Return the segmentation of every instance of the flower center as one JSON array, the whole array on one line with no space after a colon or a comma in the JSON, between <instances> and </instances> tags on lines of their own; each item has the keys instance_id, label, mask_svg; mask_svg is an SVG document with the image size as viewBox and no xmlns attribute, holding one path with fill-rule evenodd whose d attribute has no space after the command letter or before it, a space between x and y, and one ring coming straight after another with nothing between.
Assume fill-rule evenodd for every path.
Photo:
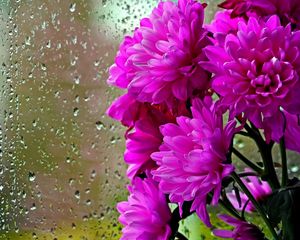
<instances>
[{"instance_id":1,"label":"flower center","mask_svg":"<svg viewBox=\"0 0 300 240\"><path fill-rule=\"evenodd\" d=\"M275 94L280 93L282 87L289 87L294 84L295 80L295 72L292 65L288 62L282 61L276 58L272 58L269 62L265 62L260 66L258 65L255 73L256 77L252 78L250 82L254 92L264 97Z\"/></svg>"}]
</instances>

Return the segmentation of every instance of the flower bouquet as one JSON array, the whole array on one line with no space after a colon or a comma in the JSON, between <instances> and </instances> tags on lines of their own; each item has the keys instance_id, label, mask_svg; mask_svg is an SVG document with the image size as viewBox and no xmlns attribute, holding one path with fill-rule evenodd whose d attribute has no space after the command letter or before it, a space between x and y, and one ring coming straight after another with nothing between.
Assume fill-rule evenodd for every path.
<instances>
[{"instance_id":1,"label":"flower bouquet","mask_svg":"<svg viewBox=\"0 0 300 240\"><path fill-rule=\"evenodd\" d=\"M180 221L195 213L204 224L211 229L213 235L223 238L247 240L266 239L300 239L300 180L289 175L286 149L300 153L300 28L300 0L227 0L219 5L220 9L210 24L203 24L206 5L195 0L178 0L178 2L160 1L149 17L142 19L132 36L126 36L121 44L114 63L109 70L108 84L124 89L125 93L110 105L107 114L127 127L124 159L128 166L127 175L130 181L128 200L117 205L120 216L119 220L123 227L121 240L149 240L188 239L178 229ZM242 153L236 145L236 139L241 137L249 139L248 143L254 143L260 155L259 159L252 159ZM229 229L219 229L211 223L209 210L216 206L223 208L226 214L220 214L218 218L233 227ZM251 221L251 213L255 211L264 223L263 228ZM275 159L273 146L278 146L280 154Z\"/></svg>"}]
</instances>

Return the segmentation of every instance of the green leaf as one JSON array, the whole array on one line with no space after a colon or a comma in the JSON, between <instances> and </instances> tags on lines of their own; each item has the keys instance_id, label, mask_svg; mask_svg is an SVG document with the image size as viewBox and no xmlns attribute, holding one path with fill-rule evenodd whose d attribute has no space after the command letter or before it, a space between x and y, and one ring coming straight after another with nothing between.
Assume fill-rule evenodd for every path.
<instances>
[{"instance_id":1,"label":"green leaf","mask_svg":"<svg viewBox=\"0 0 300 240\"><path fill-rule=\"evenodd\" d=\"M271 221L274 226L277 226L281 221L283 230L282 232L283 240L299 240L300 238L300 195L300 183L298 182L297 184L292 186L281 189L275 192L269 197L265 200L263 204Z\"/></svg>"}]
</instances>

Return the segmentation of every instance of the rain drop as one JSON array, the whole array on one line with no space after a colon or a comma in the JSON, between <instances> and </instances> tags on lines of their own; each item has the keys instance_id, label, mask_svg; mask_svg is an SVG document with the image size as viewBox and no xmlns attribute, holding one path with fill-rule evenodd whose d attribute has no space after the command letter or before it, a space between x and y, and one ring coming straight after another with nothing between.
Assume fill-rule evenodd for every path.
<instances>
[{"instance_id":1,"label":"rain drop","mask_svg":"<svg viewBox=\"0 0 300 240\"><path fill-rule=\"evenodd\" d=\"M78 116L79 112L79 108L75 107L73 110L73 114L76 118Z\"/></svg>"},{"instance_id":2,"label":"rain drop","mask_svg":"<svg viewBox=\"0 0 300 240\"><path fill-rule=\"evenodd\" d=\"M105 129L105 125L100 121L98 121L97 120L96 125L97 130L100 130Z\"/></svg>"},{"instance_id":3,"label":"rain drop","mask_svg":"<svg viewBox=\"0 0 300 240\"><path fill-rule=\"evenodd\" d=\"M34 172L29 172L28 174L28 178L30 182L33 182L36 178L36 176Z\"/></svg>"},{"instance_id":4,"label":"rain drop","mask_svg":"<svg viewBox=\"0 0 300 240\"><path fill-rule=\"evenodd\" d=\"M79 190L76 190L74 195L76 199L80 199L80 194Z\"/></svg>"},{"instance_id":5,"label":"rain drop","mask_svg":"<svg viewBox=\"0 0 300 240\"><path fill-rule=\"evenodd\" d=\"M71 3L69 8L70 12L75 12L76 8L76 3Z\"/></svg>"}]
</instances>

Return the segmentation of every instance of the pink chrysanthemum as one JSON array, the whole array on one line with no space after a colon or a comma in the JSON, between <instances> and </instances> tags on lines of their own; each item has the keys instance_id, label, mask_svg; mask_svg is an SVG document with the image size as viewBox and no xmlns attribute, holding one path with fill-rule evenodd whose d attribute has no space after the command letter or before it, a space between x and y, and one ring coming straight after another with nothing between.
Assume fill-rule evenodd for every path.
<instances>
[{"instance_id":1,"label":"pink chrysanthemum","mask_svg":"<svg viewBox=\"0 0 300 240\"><path fill-rule=\"evenodd\" d=\"M286 111L285 115L286 123L286 129L284 130L285 144L288 149L296 151L299 153L300 153L300 143L299 139L300 133L300 116L296 116L288 113ZM277 139L278 143L280 140L281 139Z\"/></svg>"},{"instance_id":2,"label":"pink chrysanthemum","mask_svg":"<svg viewBox=\"0 0 300 240\"><path fill-rule=\"evenodd\" d=\"M128 187L130 194L127 202L122 202L117 205L117 208L120 213L119 221L124 227L122 231L123 234L120 240L168 240L171 234L171 229L168 224L171 218L171 213L167 203L165 195L159 190L156 182L149 178L143 180L139 178L135 178L133 186Z\"/></svg>"},{"instance_id":3,"label":"pink chrysanthemum","mask_svg":"<svg viewBox=\"0 0 300 240\"><path fill-rule=\"evenodd\" d=\"M209 103L202 102L198 99L193 101L192 112L194 118L182 117L177 117L177 124L169 124L163 125L160 129L164 137L159 151L150 156L157 162L158 169L153 171L154 179L158 181L160 188L164 193L169 194L170 201L182 205L184 201L193 201L191 211L195 211L205 224L211 226L208 214L206 208L207 194L213 191L212 204L217 204L220 196L221 186L222 179L233 171L234 167L229 164L225 164L226 158L226 154L230 145L235 129L235 121L230 121L223 129L222 115L216 112L214 106Z\"/></svg>"},{"instance_id":4,"label":"pink chrysanthemum","mask_svg":"<svg viewBox=\"0 0 300 240\"><path fill-rule=\"evenodd\" d=\"M146 118L150 118L161 119L162 123L167 123L166 119L174 120L176 116L188 115L189 113L186 107L186 103L182 101L174 101L174 107L170 108L165 104L157 104L143 103L138 101L130 94L126 93L115 100L109 107L106 112L107 115L116 120L121 122L125 126L130 128L134 127L135 123L139 120Z\"/></svg>"},{"instance_id":5,"label":"pink chrysanthemum","mask_svg":"<svg viewBox=\"0 0 300 240\"><path fill-rule=\"evenodd\" d=\"M248 119L254 123L256 127L263 128L268 124L278 137L283 135L282 127L283 125L281 109L284 109L292 114L300 114L300 100L298 96L300 91L300 82L299 78L300 70L300 31L292 32L289 25L285 27L281 26L277 16L272 16L267 22L261 21L251 17L247 23L239 22L238 31L236 35L230 34L226 37L224 47L218 46L208 46L205 51L209 59L205 67L215 74L212 85L214 90L221 96L222 105L229 108L232 116L236 116L243 112Z\"/></svg>"},{"instance_id":6,"label":"pink chrysanthemum","mask_svg":"<svg viewBox=\"0 0 300 240\"><path fill-rule=\"evenodd\" d=\"M225 222L233 226L235 228L231 231L229 230L223 230L217 229L213 230L214 235L221 238L230 238L236 240L265 240L264 234L262 232L258 227L245 221L243 221L239 220L227 215L223 214L219 215L219 218Z\"/></svg>"},{"instance_id":7,"label":"pink chrysanthemum","mask_svg":"<svg viewBox=\"0 0 300 240\"><path fill-rule=\"evenodd\" d=\"M275 14L279 16L283 24L293 23L299 30L300 24L300 0L226 0L218 6L228 9L233 9L231 16L233 17L240 16L250 16L254 14L259 16L268 17Z\"/></svg>"},{"instance_id":8,"label":"pink chrysanthemum","mask_svg":"<svg viewBox=\"0 0 300 240\"><path fill-rule=\"evenodd\" d=\"M230 17L232 11L228 10L224 10L226 11L219 11L216 13L214 18L211 23L206 25L206 29L212 33L213 33L213 37L214 37L212 41L216 44L223 46L224 46L226 36L229 34L236 34L238 30L238 23L242 21L244 21L244 19L240 17L232 18Z\"/></svg>"},{"instance_id":9,"label":"pink chrysanthemum","mask_svg":"<svg viewBox=\"0 0 300 240\"><path fill-rule=\"evenodd\" d=\"M127 172L128 178L132 180L136 175L142 172L147 169L151 169L156 166L155 162L151 159L150 155L154 152L158 150L162 142L162 136L159 130L159 125L151 119L144 119L136 122L135 127L133 131L127 134L126 145L126 150L124 154L124 158L125 162L129 165Z\"/></svg>"},{"instance_id":10,"label":"pink chrysanthemum","mask_svg":"<svg viewBox=\"0 0 300 240\"><path fill-rule=\"evenodd\" d=\"M248 176L247 178L243 178L242 180L248 189L252 194L254 198L258 201L262 201L263 200L272 193L272 190L268 183L264 181L260 181L258 177L254 176ZM250 200L249 202L246 194L240 192L241 204L240 206L237 200L235 192L233 191L234 192L228 194L228 197L230 201L231 201L235 208L241 211L244 207L247 202L247 204L245 210L248 212L252 212L256 210L256 209ZM247 172L250 169L246 169Z\"/></svg>"},{"instance_id":11,"label":"pink chrysanthemum","mask_svg":"<svg viewBox=\"0 0 300 240\"><path fill-rule=\"evenodd\" d=\"M125 126L129 127L133 127L134 126L136 121L147 116L149 109L149 105L136 101L136 99L127 93L121 96L114 101L106 111L107 115L114 119L119 121Z\"/></svg>"},{"instance_id":12,"label":"pink chrysanthemum","mask_svg":"<svg viewBox=\"0 0 300 240\"><path fill-rule=\"evenodd\" d=\"M281 116L284 122L285 122L284 126L282 126L282 130L284 133L285 145L287 149L299 152L300 154L300 143L299 139L300 133L300 116L294 115L289 113L285 111L283 111ZM267 137L279 143L280 141L281 136L276 135L272 129L270 129L268 125L266 125L265 130Z\"/></svg>"},{"instance_id":13,"label":"pink chrysanthemum","mask_svg":"<svg viewBox=\"0 0 300 240\"><path fill-rule=\"evenodd\" d=\"M199 62L206 59L202 49L210 43L209 39L206 35L206 31L203 27L204 11L203 6L198 2L194 0L179 0L177 5L170 1L160 2L149 17L142 20L140 24L140 28L136 29L133 37L126 37L121 46L114 65L110 69L110 76L108 82L122 88L128 88L128 92L141 102L148 102L156 104L165 102L169 105L174 104L174 98L183 101L194 95L204 92L208 87L210 78L208 73L204 71Z\"/></svg>"},{"instance_id":14,"label":"pink chrysanthemum","mask_svg":"<svg viewBox=\"0 0 300 240\"><path fill-rule=\"evenodd\" d=\"M108 84L116 86L123 89L126 89L134 77L136 72L138 71L140 67L135 65L133 59L134 61L134 57L132 53L131 48L141 43L142 39L141 31L137 28L134 32L133 36L126 36L123 41L120 45L119 50L115 59L115 63L110 67L109 72ZM145 26L144 25L143 21L141 21L141 27Z\"/></svg>"},{"instance_id":15,"label":"pink chrysanthemum","mask_svg":"<svg viewBox=\"0 0 300 240\"><path fill-rule=\"evenodd\" d=\"M184 103L178 103L176 111L171 111L165 104L157 105L152 105L148 103L138 103L144 106L142 109L144 112L140 114L139 119L134 123L134 127L126 133L126 150L124 156L124 160L129 166L127 172L127 176L132 180L136 175L144 172L145 170L154 168L156 166L155 161L152 160L150 156L152 153L158 151L160 146L162 142L163 137L159 130L160 125L177 121L176 120L176 116L185 116L189 115L189 114Z\"/></svg>"}]
</instances>

